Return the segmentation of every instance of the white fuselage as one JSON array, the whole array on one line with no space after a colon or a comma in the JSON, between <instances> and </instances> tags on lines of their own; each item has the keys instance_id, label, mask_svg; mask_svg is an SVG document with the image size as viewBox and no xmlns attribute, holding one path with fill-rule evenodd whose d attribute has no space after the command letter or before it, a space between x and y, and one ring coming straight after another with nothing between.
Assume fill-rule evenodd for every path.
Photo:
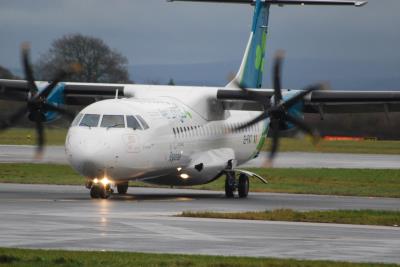
<instances>
[{"instance_id":1,"label":"white fuselage","mask_svg":"<svg viewBox=\"0 0 400 267\"><path fill-rule=\"evenodd\" d=\"M90 179L106 177L114 182L130 180L141 180L152 183L171 185L191 185L207 183L220 175L222 171L228 168L229 163L234 167L247 161L256 155L265 138L264 134L266 123L262 122L245 130L233 131L234 128L260 114L255 111L228 111L223 109L221 103L214 101L217 88L150 86L131 85L125 89L124 94L130 98L105 100L91 104L81 111L76 122L69 129L66 141L66 152L70 163L78 172ZM117 127L105 127L102 121L105 115L114 115L123 116L124 124ZM141 117L147 125L146 130L142 122L139 129L130 128L128 124L128 116ZM97 114L99 118L97 124L90 127L80 122L85 114Z\"/></svg>"}]
</instances>

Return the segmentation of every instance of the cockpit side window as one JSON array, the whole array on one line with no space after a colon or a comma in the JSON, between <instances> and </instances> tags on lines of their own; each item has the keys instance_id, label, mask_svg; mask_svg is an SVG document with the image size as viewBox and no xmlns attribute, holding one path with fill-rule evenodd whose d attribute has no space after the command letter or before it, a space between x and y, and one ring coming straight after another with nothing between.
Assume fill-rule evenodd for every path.
<instances>
[{"instance_id":1,"label":"cockpit side window","mask_svg":"<svg viewBox=\"0 0 400 267\"><path fill-rule=\"evenodd\" d=\"M81 114L80 112L74 119L72 123L71 122L71 127L77 126L82 118L83 116L82 112Z\"/></svg>"},{"instance_id":2,"label":"cockpit side window","mask_svg":"<svg viewBox=\"0 0 400 267\"><path fill-rule=\"evenodd\" d=\"M143 130L143 129L136 118L133 116L126 116L127 122L128 129L129 128L133 128L135 130Z\"/></svg>"},{"instance_id":3,"label":"cockpit side window","mask_svg":"<svg viewBox=\"0 0 400 267\"><path fill-rule=\"evenodd\" d=\"M145 130L149 128L148 124L146 122L140 115L136 115L136 116L142 125Z\"/></svg>"},{"instance_id":4,"label":"cockpit side window","mask_svg":"<svg viewBox=\"0 0 400 267\"><path fill-rule=\"evenodd\" d=\"M93 127L97 127L99 122L100 116L99 114L85 114L79 125L80 126Z\"/></svg>"},{"instance_id":5,"label":"cockpit side window","mask_svg":"<svg viewBox=\"0 0 400 267\"><path fill-rule=\"evenodd\" d=\"M103 116L100 127L111 128L125 128L125 124L124 117L123 115L103 115Z\"/></svg>"}]
</instances>

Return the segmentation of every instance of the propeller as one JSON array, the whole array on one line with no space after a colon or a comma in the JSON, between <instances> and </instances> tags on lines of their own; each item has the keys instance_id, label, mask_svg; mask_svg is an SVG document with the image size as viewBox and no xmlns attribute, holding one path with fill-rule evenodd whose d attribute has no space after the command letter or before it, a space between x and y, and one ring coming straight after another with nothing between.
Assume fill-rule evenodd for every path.
<instances>
[{"instance_id":1,"label":"propeller","mask_svg":"<svg viewBox=\"0 0 400 267\"><path fill-rule=\"evenodd\" d=\"M30 48L29 44L25 43L21 47L22 61L24 72L28 85L28 97L23 97L19 94L11 92L6 93L9 99L26 101L26 104L15 112L3 122L0 125L0 131L3 131L13 126L27 114L30 120L35 122L37 137L37 146L35 156L36 160L42 158L43 151L45 140L44 128L43 124L46 119L45 113L51 111L59 113L73 119L74 113L63 108L47 102L47 98L55 88L59 82L71 74L80 72L81 68L79 64L71 64L68 69L62 69L57 72L54 79L41 91L37 88L34 78L33 71L31 66L29 54L30 54Z\"/></svg>"},{"instance_id":2,"label":"propeller","mask_svg":"<svg viewBox=\"0 0 400 267\"><path fill-rule=\"evenodd\" d=\"M249 90L241 85L236 79L235 82L236 85L250 97L248 98L259 102L264 107L264 111L259 116L235 128L234 131L239 131L243 129L248 128L257 123L270 118L270 126L272 141L268 161L265 165L270 166L279 148L280 130L281 126L289 123L297 127L302 131L312 136L315 145L319 140L319 135L318 131L312 128L304 122L304 120L289 113L289 110L303 99L307 95L314 91L325 89L325 84L322 83L313 85L307 87L299 93L287 99L283 99L281 84L281 72L284 55L284 51L278 51L275 55L273 70L273 85L274 91L273 98L271 102L264 96L258 92Z\"/></svg>"}]
</instances>

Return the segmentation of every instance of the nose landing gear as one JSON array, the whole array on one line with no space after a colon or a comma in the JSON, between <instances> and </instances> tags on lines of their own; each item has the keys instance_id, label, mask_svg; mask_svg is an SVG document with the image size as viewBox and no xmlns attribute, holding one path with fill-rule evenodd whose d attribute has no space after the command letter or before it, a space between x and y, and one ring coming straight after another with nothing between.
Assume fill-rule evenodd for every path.
<instances>
[{"instance_id":1,"label":"nose landing gear","mask_svg":"<svg viewBox=\"0 0 400 267\"><path fill-rule=\"evenodd\" d=\"M106 186L101 185L97 184L98 185L93 185L91 189L90 190L90 194L91 198L98 199L96 198L108 199L111 195L113 192L113 191L110 187L110 185Z\"/></svg>"},{"instance_id":2,"label":"nose landing gear","mask_svg":"<svg viewBox=\"0 0 400 267\"><path fill-rule=\"evenodd\" d=\"M111 184L103 181L100 181L100 182L96 179L93 180L93 181L88 184L87 185L88 188L90 188L90 194L91 198L96 199L100 198L104 199L108 199L111 195L113 193L113 189L111 188Z\"/></svg>"}]
</instances>

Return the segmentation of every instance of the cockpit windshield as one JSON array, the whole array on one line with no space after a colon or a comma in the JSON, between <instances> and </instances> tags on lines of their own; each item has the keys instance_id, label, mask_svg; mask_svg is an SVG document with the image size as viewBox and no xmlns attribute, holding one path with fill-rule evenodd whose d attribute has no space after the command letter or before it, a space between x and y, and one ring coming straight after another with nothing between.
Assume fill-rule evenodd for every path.
<instances>
[{"instance_id":1,"label":"cockpit windshield","mask_svg":"<svg viewBox=\"0 0 400 267\"><path fill-rule=\"evenodd\" d=\"M78 125L83 116L83 114L79 113L74 119L72 123L71 122L71 127L76 126Z\"/></svg>"},{"instance_id":2,"label":"cockpit windshield","mask_svg":"<svg viewBox=\"0 0 400 267\"><path fill-rule=\"evenodd\" d=\"M137 120L134 116L129 116L125 117L127 118L127 124L128 128L131 128L135 130L143 130L143 129Z\"/></svg>"},{"instance_id":3,"label":"cockpit windshield","mask_svg":"<svg viewBox=\"0 0 400 267\"><path fill-rule=\"evenodd\" d=\"M103 115L103 116L100 127L111 128L125 128L125 124L124 117L123 115Z\"/></svg>"},{"instance_id":4,"label":"cockpit windshield","mask_svg":"<svg viewBox=\"0 0 400 267\"><path fill-rule=\"evenodd\" d=\"M97 127L99 122L100 116L99 114L85 114L79 125L80 126L93 127Z\"/></svg>"},{"instance_id":5,"label":"cockpit windshield","mask_svg":"<svg viewBox=\"0 0 400 267\"><path fill-rule=\"evenodd\" d=\"M136 116L139 120L145 130L149 128L148 124L146 122L140 115L136 115Z\"/></svg>"},{"instance_id":6,"label":"cockpit windshield","mask_svg":"<svg viewBox=\"0 0 400 267\"><path fill-rule=\"evenodd\" d=\"M149 126L143 118L139 115L112 115L90 114L85 114L80 113L76 117L70 126L76 126L78 125L82 127L100 127L109 129L110 128L127 128L125 127L131 128L135 130L145 130L149 128Z\"/></svg>"}]
</instances>

